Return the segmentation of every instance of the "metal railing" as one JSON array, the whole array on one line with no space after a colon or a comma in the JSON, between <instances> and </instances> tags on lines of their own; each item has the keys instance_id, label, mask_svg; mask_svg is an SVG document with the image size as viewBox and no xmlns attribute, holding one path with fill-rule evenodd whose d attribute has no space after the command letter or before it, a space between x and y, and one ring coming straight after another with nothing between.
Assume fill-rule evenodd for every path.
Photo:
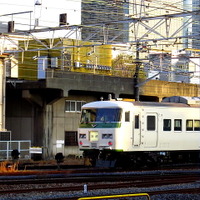
<instances>
[{"instance_id":1,"label":"metal railing","mask_svg":"<svg viewBox=\"0 0 200 200\"><path fill-rule=\"evenodd\" d=\"M29 140L12 140L10 141L0 141L0 160L8 160L12 159L11 154L11 152L15 149L17 149L19 151L20 155L20 159L29 159L31 158L30 153L31 141Z\"/></svg>"}]
</instances>

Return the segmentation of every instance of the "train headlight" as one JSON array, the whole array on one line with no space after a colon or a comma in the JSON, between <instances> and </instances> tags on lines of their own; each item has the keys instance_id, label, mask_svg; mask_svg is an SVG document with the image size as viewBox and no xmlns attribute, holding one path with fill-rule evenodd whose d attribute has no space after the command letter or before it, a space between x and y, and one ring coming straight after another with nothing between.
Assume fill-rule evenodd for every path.
<instances>
[{"instance_id":1,"label":"train headlight","mask_svg":"<svg viewBox=\"0 0 200 200\"><path fill-rule=\"evenodd\" d=\"M86 134L79 134L79 138L84 139L86 139Z\"/></svg>"},{"instance_id":2,"label":"train headlight","mask_svg":"<svg viewBox=\"0 0 200 200\"><path fill-rule=\"evenodd\" d=\"M109 146L112 146L113 144L110 140L108 143Z\"/></svg>"},{"instance_id":3,"label":"train headlight","mask_svg":"<svg viewBox=\"0 0 200 200\"><path fill-rule=\"evenodd\" d=\"M81 145L83 145L83 142L81 141L78 143Z\"/></svg>"},{"instance_id":4,"label":"train headlight","mask_svg":"<svg viewBox=\"0 0 200 200\"><path fill-rule=\"evenodd\" d=\"M113 139L113 135L111 134L102 134L102 139Z\"/></svg>"}]
</instances>

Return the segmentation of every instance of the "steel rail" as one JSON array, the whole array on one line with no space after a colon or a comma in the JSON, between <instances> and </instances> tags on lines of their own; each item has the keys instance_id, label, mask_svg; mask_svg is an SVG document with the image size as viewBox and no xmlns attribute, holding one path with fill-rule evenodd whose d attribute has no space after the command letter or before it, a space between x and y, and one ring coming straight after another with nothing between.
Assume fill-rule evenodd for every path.
<instances>
[{"instance_id":1,"label":"steel rail","mask_svg":"<svg viewBox=\"0 0 200 200\"><path fill-rule=\"evenodd\" d=\"M146 177L146 179L143 179L143 177L137 177L137 179L133 179L131 182L130 179L126 180L126 178L123 179L119 177L117 179L122 181L124 182L117 182L116 179L109 183L105 184L105 182L108 181L104 176L104 178L99 180L100 181L104 183L104 184L94 184L94 179L90 177L86 179L81 178L82 182L79 182L83 184L81 185L72 186L54 187L43 187L39 188L19 189L14 190L12 189L0 190L0 194L17 193L21 193L40 192L48 192L63 191L67 192L68 191L79 191L83 190L84 184L86 181L88 184L87 186L88 190L96 190L109 188L110 189L122 188L133 187L149 187L165 185L177 184L190 183L194 183L199 180L199 176L198 175L192 176L177 176L171 175L173 176L167 177L160 176L152 178L152 176ZM52 183L73 183L66 179L62 179L62 181L58 179L57 179ZM51 183L50 179L47 179L42 181L38 180L37 184L42 184ZM29 185L27 184L32 184L32 180L28 180L29 181L23 184ZM19 185L19 183L13 181L13 185ZM99 177L95 177L96 180ZM114 183L113 185L113 181L115 181ZM110 181L111 179L108 180Z\"/></svg>"}]
</instances>

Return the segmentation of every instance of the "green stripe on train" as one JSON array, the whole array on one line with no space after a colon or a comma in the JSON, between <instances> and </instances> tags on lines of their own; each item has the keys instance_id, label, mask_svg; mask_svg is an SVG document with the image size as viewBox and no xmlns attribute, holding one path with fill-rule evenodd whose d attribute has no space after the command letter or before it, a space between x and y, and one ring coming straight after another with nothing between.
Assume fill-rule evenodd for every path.
<instances>
[{"instance_id":1,"label":"green stripe on train","mask_svg":"<svg viewBox=\"0 0 200 200\"><path fill-rule=\"evenodd\" d=\"M81 124L80 123L79 128L120 128L121 127L121 123L88 123L86 124Z\"/></svg>"}]
</instances>

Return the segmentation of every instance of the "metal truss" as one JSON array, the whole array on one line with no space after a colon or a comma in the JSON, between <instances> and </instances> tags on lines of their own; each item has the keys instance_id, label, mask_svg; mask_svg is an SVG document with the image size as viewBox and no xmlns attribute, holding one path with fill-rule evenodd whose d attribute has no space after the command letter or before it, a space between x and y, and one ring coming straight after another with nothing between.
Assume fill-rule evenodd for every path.
<instances>
[{"instance_id":1,"label":"metal truss","mask_svg":"<svg viewBox=\"0 0 200 200\"><path fill-rule=\"evenodd\" d=\"M52 49L62 49L76 47L82 47L86 45L64 46L64 47L60 45L64 39L74 37L74 39L80 40L81 30L85 27L91 27L96 31L85 37L85 41L94 39L93 38L101 32L103 35L103 39L97 43L92 44L92 46L106 44L115 44L119 43L116 39L124 34L124 30L116 30L116 34L112 38L108 38L109 33L111 25L118 24L129 24L129 31L132 27L134 34L133 40L132 38L120 43L128 43L133 44L146 42L165 41L174 40L184 38L188 38L192 39L200 37L198 35L191 35L185 36L180 34L181 31L193 22L193 15L200 15L200 10L164 15L145 17L142 16L142 9L145 7L142 0L140 6L141 10L137 13L136 17L127 17L126 19L118 20L114 20L104 23L105 22L82 25L67 25L59 27L51 27L36 29L32 29L25 31L18 31L10 33L1 33L0 38L3 40L11 42L19 50L4 50L4 52L10 53L14 52L33 51L38 51ZM177 18L182 18L186 19L176 30L172 33L170 33L171 28L174 19L177 20ZM60 41L55 43L55 32L61 30L65 30L66 34L62 37L60 37ZM35 40L39 45L40 43L40 48L32 49L29 48L29 44L30 40ZM41 33L47 32L52 35L48 38L49 42L44 42L44 38L41 38ZM139 27L143 27L146 32L141 35L137 32ZM157 30L160 26L165 26L165 32L161 33ZM152 33L157 36L153 38L145 38L145 35L151 34ZM154 20L155 24L151 26L145 23L147 21L151 21ZM16 40L20 41L24 41L24 47L19 46Z\"/></svg>"}]
</instances>

